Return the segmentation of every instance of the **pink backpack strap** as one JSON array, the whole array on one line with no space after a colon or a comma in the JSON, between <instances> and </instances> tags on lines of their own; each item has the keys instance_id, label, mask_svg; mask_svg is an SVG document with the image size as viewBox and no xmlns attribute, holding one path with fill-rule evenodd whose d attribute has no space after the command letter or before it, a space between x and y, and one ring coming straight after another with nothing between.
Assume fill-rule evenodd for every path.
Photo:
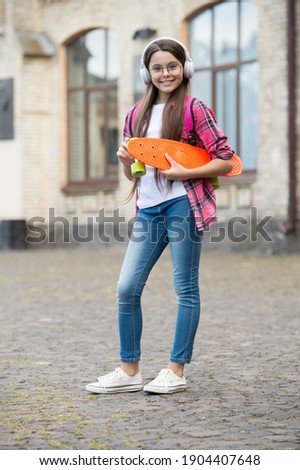
<instances>
[{"instance_id":1,"label":"pink backpack strap","mask_svg":"<svg viewBox=\"0 0 300 470\"><path fill-rule=\"evenodd\" d=\"M131 135L133 135L133 131L135 120L142 106L142 103L140 102L138 102L134 107L132 111L129 123L129 128Z\"/></svg>"},{"instance_id":2,"label":"pink backpack strap","mask_svg":"<svg viewBox=\"0 0 300 470\"><path fill-rule=\"evenodd\" d=\"M194 132L195 122L193 108L196 98L195 98L191 96L187 96L185 102L184 124L184 128L186 135L187 140L191 145L195 145L196 142Z\"/></svg>"},{"instance_id":3,"label":"pink backpack strap","mask_svg":"<svg viewBox=\"0 0 300 470\"><path fill-rule=\"evenodd\" d=\"M192 110L193 103L195 99L191 96L187 96L185 102L185 107L184 122L184 126L186 130L187 134L189 134L189 132L193 130L194 126L194 122Z\"/></svg>"}]
</instances>

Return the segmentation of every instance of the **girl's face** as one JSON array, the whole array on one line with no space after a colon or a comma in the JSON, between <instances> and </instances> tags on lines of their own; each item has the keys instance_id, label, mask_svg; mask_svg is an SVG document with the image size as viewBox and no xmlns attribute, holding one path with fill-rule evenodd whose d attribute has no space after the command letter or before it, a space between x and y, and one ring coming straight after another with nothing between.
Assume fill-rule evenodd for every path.
<instances>
[{"instance_id":1,"label":"girl's face","mask_svg":"<svg viewBox=\"0 0 300 470\"><path fill-rule=\"evenodd\" d=\"M158 51L152 54L149 64L149 70L151 75L151 79L153 84L158 90L158 102L162 103L166 102L169 94L179 87L183 80L183 67L179 60L175 56L169 52L165 51Z\"/></svg>"}]
</instances>

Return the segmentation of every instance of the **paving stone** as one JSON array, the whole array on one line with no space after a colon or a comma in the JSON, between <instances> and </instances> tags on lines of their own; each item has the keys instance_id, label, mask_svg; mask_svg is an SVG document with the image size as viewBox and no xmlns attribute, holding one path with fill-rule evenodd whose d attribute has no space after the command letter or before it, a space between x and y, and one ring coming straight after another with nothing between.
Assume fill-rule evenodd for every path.
<instances>
[{"instance_id":1,"label":"paving stone","mask_svg":"<svg viewBox=\"0 0 300 470\"><path fill-rule=\"evenodd\" d=\"M115 290L125 248L121 245L106 248L86 249L14 251L0 252L0 373L1 393L0 449L272 449L300 449L300 413L298 401L299 389L300 275L298 255L267 256L244 253L216 253L204 250L201 263L201 288L202 310L192 363L186 367L188 386L187 392L167 396L147 395L142 392L113 395L92 395L85 392L85 385L118 366L118 334ZM170 252L166 251L150 276L143 297L144 324L141 367L145 381L151 380L167 362L172 341L176 312L176 301L172 288Z\"/></svg>"}]
</instances>

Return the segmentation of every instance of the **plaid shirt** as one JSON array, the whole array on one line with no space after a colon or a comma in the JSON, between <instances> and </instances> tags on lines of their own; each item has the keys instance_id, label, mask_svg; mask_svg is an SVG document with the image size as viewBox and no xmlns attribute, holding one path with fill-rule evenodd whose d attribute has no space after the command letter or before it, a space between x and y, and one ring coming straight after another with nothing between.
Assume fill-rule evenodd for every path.
<instances>
[{"instance_id":1,"label":"plaid shirt","mask_svg":"<svg viewBox=\"0 0 300 470\"><path fill-rule=\"evenodd\" d=\"M188 129L188 120L185 118L181 139L182 142L189 143L188 134L193 130L195 141L195 145L206 150L212 159L219 158L226 160L231 158L234 153L231 149L227 141L227 137L218 126L213 111L206 105L202 101L195 99L191 102L191 96L187 98L192 104L194 123L193 129ZM216 201L214 189L212 184L208 178L191 179L182 182L184 186L192 208L197 227L201 231L207 228L216 221ZM130 109L126 117L123 135L126 139L133 137L133 127L134 121L139 109L138 105ZM136 212L139 210L136 205Z\"/></svg>"}]
</instances>

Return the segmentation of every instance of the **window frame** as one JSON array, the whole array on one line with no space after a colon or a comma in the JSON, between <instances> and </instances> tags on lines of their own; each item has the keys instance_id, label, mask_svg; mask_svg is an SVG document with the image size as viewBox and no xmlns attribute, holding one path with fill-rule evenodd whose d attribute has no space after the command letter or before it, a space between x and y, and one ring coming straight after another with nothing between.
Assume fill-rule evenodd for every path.
<instances>
[{"instance_id":1,"label":"window frame","mask_svg":"<svg viewBox=\"0 0 300 470\"><path fill-rule=\"evenodd\" d=\"M91 29L82 31L78 34L70 39L64 46L65 81L66 85L65 90L65 121L66 137L65 141L66 153L66 182L62 189L66 193L70 194L83 193L93 193L101 191L107 192L115 190L118 186L119 182L118 175L118 163L116 160L116 174L115 178L108 179L106 174L102 177L93 178L89 177L89 118L89 102L90 94L97 92L103 93L104 99L104 109L105 123L109 123L109 91L115 89L118 94L118 80L107 80L108 67L109 29L105 28L93 28ZM75 41L93 31L102 30L105 34L105 42L104 46L105 52L105 75L106 79L101 83L96 84L88 83L88 74L87 61L84 62L84 81L82 85L74 86L70 86L68 80L68 49ZM71 134L69 130L69 104L70 94L83 91L84 101L84 114L83 119L84 137L84 162L83 160L85 178L82 180L71 180L70 175L70 144ZM109 126L105 124L103 138L103 143L105 150L105 168L109 163Z\"/></svg>"},{"instance_id":2,"label":"window frame","mask_svg":"<svg viewBox=\"0 0 300 470\"><path fill-rule=\"evenodd\" d=\"M211 105L212 109L217 109L217 76L218 72L223 72L231 70L236 70L237 77L235 86L236 102L236 146L235 151L239 156L241 144L241 96L240 79L241 69L243 65L253 64L258 63L258 56L252 59L242 59L241 54L241 47L242 43L241 32L241 5L242 1L238 0L237 21L237 57L236 61L228 62L221 64L216 64L214 60L215 22L215 10L219 5L227 3L227 0L210 4L189 16L186 23L187 29L187 33L189 37L189 42L191 45L193 38L191 31L191 22L203 13L209 10L212 12L211 17L211 39L210 64L202 67L195 66L195 73L208 71L207 72L211 73ZM256 180L257 168L255 169L244 170L242 174L234 178L235 179L229 178L221 177L222 185L228 185L236 183L240 184L247 183L252 183Z\"/></svg>"}]
</instances>

